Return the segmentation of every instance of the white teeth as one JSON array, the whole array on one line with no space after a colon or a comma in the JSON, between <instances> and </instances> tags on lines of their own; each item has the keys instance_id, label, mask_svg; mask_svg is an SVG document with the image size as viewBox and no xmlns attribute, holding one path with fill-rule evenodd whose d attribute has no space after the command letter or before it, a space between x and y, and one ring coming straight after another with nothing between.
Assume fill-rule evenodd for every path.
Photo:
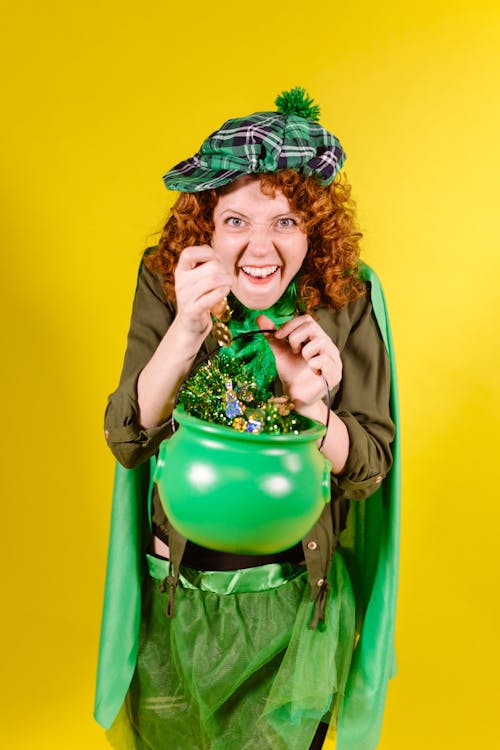
<instances>
[{"instance_id":1,"label":"white teeth","mask_svg":"<svg viewBox=\"0 0 500 750\"><path fill-rule=\"evenodd\" d=\"M265 278L273 274L277 270L278 266L274 265L275 266L259 267L245 266L241 268L245 273L253 277L258 278Z\"/></svg>"}]
</instances>

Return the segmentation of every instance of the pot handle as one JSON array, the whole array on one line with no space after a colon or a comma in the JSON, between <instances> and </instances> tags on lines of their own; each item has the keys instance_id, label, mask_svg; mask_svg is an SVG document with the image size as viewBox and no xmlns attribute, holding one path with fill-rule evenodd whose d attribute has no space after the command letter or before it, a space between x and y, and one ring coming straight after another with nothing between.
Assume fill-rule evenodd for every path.
<instances>
[{"instance_id":1,"label":"pot handle","mask_svg":"<svg viewBox=\"0 0 500 750\"><path fill-rule=\"evenodd\" d=\"M161 471L165 465L165 453L169 445L169 441L163 441L160 447L159 453L157 458L153 475L153 482L157 482L159 480Z\"/></svg>"},{"instance_id":2,"label":"pot handle","mask_svg":"<svg viewBox=\"0 0 500 750\"><path fill-rule=\"evenodd\" d=\"M324 462L322 482L322 490L323 500L325 504L331 501L331 477L332 465L330 461L326 458L324 458Z\"/></svg>"}]
</instances>

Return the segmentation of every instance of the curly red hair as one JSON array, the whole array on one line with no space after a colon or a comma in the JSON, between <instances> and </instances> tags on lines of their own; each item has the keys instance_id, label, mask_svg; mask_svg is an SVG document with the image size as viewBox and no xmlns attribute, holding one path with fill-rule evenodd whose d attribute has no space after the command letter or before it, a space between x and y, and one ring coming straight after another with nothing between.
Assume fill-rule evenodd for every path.
<instances>
[{"instance_id":1,"label":"curly red hair","mask_svg":"<svg viewBox=\"0 0 500 750\"><path fill-rule=\"evenodd\" d=\"M365 285L358 277L359 244L362 236L356 224L354 203L351 198L351 187L345 176L339 176L328 186L321 186L314 177L299 175L295 170L287 169L279 172L257 175L263 194L274 197L276 191L280 191L288 200L292 209L300 216L302 229L308 236L308 251L298 278L298 291L308 313L323 303L337 309L365 294ZM209 244L214 230L213 211L220 195L224 192L225 187L196 193L181 193L171 210L171 214L163 230L157 248L149 253L145 259L146 266L161 277L167 299L175 300L174 271L180 254L186 246Z\"/></svg>"}]
</instances>

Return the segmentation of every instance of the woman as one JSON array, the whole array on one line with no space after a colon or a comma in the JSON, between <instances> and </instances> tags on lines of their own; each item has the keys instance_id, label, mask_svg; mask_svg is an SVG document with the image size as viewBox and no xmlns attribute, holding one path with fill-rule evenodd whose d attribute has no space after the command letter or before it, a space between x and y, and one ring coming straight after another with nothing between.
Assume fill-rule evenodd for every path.
<instances>
[{"instance_id":1,"label":"woman","mask_svg":"<svg viewBox=\"0 0 500 750\"><path fill-rule=\"evenodd\" d=\"M227 122L204 142L199 153L172 169L164 178L167 187L181 191L157 248L147 250L139 275L125 360L119 387L110 398L105 420L107 441L120 463L129 469L143 466L170 434L169 418L181 383L215 345L211 323L228 304L234 309L229 329L258 328L267 332L248 347L234 343L229 351L244 362L262 384L291 398L298 413L329 425L321 450L332 463L332 502L302 543L272 556L239 555L207 549L183 539L167 520L156 491L152 488L152 522L138 543L147 548L149 573L143 584L140 637L133 636L126 674L119 679L129 692L108 736L116 748L185 748L309 749L321 747L329 721L333 735L339 723L339 747L375 747L390 665L382 670L375 691L378 702L350 728L348 672L356 672L356 611L350 577L337 544L349 500L362 500L377 491L391 468L394 425L390 411L390 362L369 293L377 284L364 280L358 261L360 236L355 225L349 185L337 175L345 157L339 141L316 122L318 111L300 88L277 98L278 112L266 112ZM118 697L112 707L98 687L96 716L107 727L115 717ZM105 683L120 657L103 655L106 627L102 628L100 678ZM391 662L392 627L382 639L385 665ZM113 574L108 576L107 601L117 594ZM324 397L326 380L333 406L328 416ZM360 614L367 605L363 592L356 591ZM114 505L123 504L118 490Z\"/></svg>"}]
</instances>

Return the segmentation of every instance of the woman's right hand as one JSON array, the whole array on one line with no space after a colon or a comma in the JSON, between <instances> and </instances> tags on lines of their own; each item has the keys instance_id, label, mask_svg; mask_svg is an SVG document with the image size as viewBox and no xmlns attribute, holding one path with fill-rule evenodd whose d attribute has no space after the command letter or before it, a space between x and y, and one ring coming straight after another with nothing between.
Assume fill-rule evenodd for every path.
<instances>
[{"instance_id":1,"label":"woman's right hand","mask_svg":"<svg viewBox=\"0 0 500 750\"><path fill-rule=\"evenodd\" d=\"M209 332L211 328L211 321L210 310L224 299L229 293L233 280L232 276L227 272L217 258L213 249L209 245L187 247L181 252L175 272L175 289L177 308L177 323L186 333L193 334L204 338Z\"/></svg>"},{"instance_id":2,"label":"woman's right hand","mask_svg":"<svg viewBox=\"0 0 500 750\"><path fill-rule=\"evenodd\" d=\"M139 413L139 423L146 429L160 425L171 413L177 392L184 378L188 373L203 341L211 329L211 321L210 310L228 295L233 281L232 277L223 267L210 245L186 247L181 253L174 275L177 313L151 358L139 375L137 386Z\"/></svg>"}]
</instances>

